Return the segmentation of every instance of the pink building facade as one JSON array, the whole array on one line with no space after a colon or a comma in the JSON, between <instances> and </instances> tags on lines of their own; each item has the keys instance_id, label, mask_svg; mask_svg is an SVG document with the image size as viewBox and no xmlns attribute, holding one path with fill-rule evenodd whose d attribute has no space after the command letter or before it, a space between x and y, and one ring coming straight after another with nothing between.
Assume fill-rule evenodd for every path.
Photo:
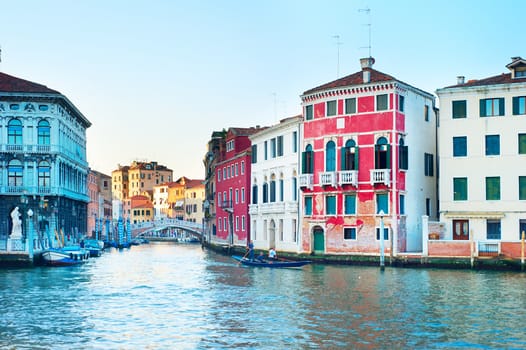
<instances>
[{"instance_id":1,"label":"pink building facade","mask_svg":"<svg viewBox=\"0 0 526 350\"><path fill-rule=\"evenodd\" d=\"M362 70L358 72L304 92L302 96L303 118L303 141L299 180L299 185L302 190L300 209L302 217L302 251L323 254L377 254L384 243L385 254L395 255L399 252L422 252L422 216L437 217L436 143L436 121L433 95L413 87L372 68L374 58L361 59ZM380 229L383 225L384 231L382 240Z\"/></svg>"},{"instance_id":2,"label":"pink building facade","mask_svg":"<svg viewBox=\"0 0 526 350\"><path fill-rule=\"evenodd\" d=\"M250 222L249 217L251 160L251 143L248 136L262 129L256 128L230 128L227 133L226 138L226 148L224 159L217 163L215 170L216 196L216 230L212 240L219 243L225 243L231 245L246 245L250 238Z\"/></svg>"}]
</instances>

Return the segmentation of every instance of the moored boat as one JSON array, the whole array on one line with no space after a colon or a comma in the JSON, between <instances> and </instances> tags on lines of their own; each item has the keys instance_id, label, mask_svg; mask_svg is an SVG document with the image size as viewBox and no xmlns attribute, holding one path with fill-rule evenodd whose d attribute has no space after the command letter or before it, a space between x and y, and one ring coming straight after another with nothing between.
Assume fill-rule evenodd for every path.
<instances>
[{"instance_id":1,"label":"moored boat","mask_svg":"<svg viewBox=\"0 0 526 350\"><path fill-rule=\"evenodd\" d=\"M75 265L87 262L89 258L90 254L88 250L85 249L59 248L57 249L49 249L42 252L42 258L46 265L55 266L66 266Z\"/></svg>"},{"instance_id":2,"label":"moored boat","mask_svg":"<svg viewBox=\"0 0 526 350\"><path fill-rule=\"evenodd\" d=\"M260 267L278 268L297 267L301 267L311 263L311 261L305 260L297 261L277 259L273 260L265 260L261 261L257 259L252 260L241 256L233 255L232 258L236 260L240 263L247 266Z\"/></svg>"}]
</instances>

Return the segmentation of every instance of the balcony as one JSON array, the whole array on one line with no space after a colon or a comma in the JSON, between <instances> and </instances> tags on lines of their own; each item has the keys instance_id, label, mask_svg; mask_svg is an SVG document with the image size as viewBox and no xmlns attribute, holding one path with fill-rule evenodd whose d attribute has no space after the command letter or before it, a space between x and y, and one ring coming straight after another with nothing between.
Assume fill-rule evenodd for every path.
<instances>
[{"instance_id":1,"label":"balcony","mask_svg":"<svg viewBox=\"0 0 526 350\"><path fill-rule=\"evenodd\" d=\"M371 185L379 184L383 184L387 186L390 186L390 176L391 170L389 169L373 169L371 170L370 171L370 179Z\"/></svg>"},{"instance_id":2,"label":"balcony","mask_svg":"<svg viewBox=\"0 0 526 350\"><path fill-rule=\"evenodd\" d=\"M224 210L228 212L233 213L233 201L231 200L224 200L219 203L219 207Z\"/></svg>"},{"instance_id":3,"label":"balcony","mask_svg":"<svg viewBox=\"0 0 526 350\"><path fill-rule=\"evenodd\" d=\"M337 182L336 179L336 172L321 172L319 175L319 182L321 186L331 186L335 187Z\"/></svg>"},{"instance_id":4,"label":"balcony","mask_svg":"<svg viewBox=\"0 0 526 350\"><path fill-rule=\"evenodd\" d=\"M358 185L358 171L356 170L347 170L343 171L338 172L338 183L340 186L344 185L349 184L355 187L359 186Z\"/></svg>"},{"instance_id":5,"label":"balcony","mask_svg":"<svg viewBox=\"0 0 526 350\"><path fill-rule=\"evenodd\" d=\"M311 190L312 190L313 186L313 174L300 174L299 177L299 187L301 188L305 188L305 187Z\"/></svg>"},{"instance_id":6,"label":"balcony","mask_svg":"<svg viewBox=\"0 0 526 350\"><path fill-rule=\"evenodd\" d=\"M254 215L258 214L259 210L259 205L257 204L250 204L249 207L249 213L250 215Z\"/></svg>"}]
</instances>

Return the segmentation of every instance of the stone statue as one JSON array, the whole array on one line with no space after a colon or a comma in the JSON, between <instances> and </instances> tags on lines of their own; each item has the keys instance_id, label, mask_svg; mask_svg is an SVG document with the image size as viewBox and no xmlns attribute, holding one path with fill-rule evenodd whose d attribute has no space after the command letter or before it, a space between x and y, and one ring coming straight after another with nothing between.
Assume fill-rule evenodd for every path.
<instances>
[{"instance_id":1,"label":"stone statue","mask_svg":"<svg viewBox=\"0 0 526 350\"><path fill-rule=\"evenodd\" d=\"M21 215L18 207L15 207L11 213L12 225L12 229L10 238L13 239L20 239L22 236L22 226Z\"/></svg>"}]
</instances>

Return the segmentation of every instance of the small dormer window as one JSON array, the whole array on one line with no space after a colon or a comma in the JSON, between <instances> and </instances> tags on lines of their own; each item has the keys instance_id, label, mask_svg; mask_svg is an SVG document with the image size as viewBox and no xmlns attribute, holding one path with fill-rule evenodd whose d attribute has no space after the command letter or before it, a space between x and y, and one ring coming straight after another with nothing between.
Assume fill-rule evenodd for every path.
<instances>
[{"instance_id":1,"label":"small dormer window","mask_svg":"<svg viewBox=\"0 0 526 350\"><path fill-rule=\"evenodd\" d=\"M526 77L526 67L522 67L515 70L515 78L519 78Z\"/></svg>"},{"instance_id":2,"label":"small dormer window","mask_svg":"<svg viewBox=\"0 0 526 350\"><path fill-rule=\"evenodd\" d=\"M522 57L512 57L512 62L506 66L511 72L512 78L513 79L526 77L526 60L521 58Z\"/></svg>"}]
</instances>

